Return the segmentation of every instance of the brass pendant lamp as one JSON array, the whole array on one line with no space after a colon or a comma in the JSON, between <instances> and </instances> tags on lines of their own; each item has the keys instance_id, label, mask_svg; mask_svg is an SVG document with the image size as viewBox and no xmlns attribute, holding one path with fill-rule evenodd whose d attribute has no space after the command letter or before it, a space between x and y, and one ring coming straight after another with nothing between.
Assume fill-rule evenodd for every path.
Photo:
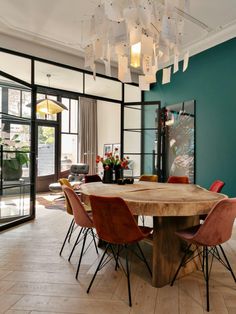
<instances>
[{"instance_id":1,"label":"brass pendant lamp","mask_svg":"<svg viewBox=\"0 0 236 314\"><path fill-rule=\"evenodd\" d=\"M55 100L49 99L48 100L47 95L45 99L38 100L36 103L36 110L38 113L49 114L56 114L61 112L64 110L68 110L66 106L60 102ZM47 74L49 85L50 88L50 80L51 74Z\"/></svg>"}]
</instances>

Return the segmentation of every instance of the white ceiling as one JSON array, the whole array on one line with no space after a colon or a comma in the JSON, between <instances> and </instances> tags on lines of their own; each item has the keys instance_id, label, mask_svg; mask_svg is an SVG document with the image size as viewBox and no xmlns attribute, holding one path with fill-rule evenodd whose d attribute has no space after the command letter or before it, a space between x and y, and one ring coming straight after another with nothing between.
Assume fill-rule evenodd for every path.
<instances>
[{"instance_id":1,"label":"white ceiling","mask_svg":"<svg viewBox=\"0 0 236 314\"><path fill-rule=\"evenodd\" d=\"M28 40L31 42L54 48L75 55L82 55L81 46L82 36L81 29L87 27L86 22L91 17L100 0L33 0L0 0L0 33ZM183 42L185 48L190 47L190 55L192 55L236 36L236 0L190 0L190 4L189 13L179 12L185 18L185 28Z\"/></svg>"}]
</instances>

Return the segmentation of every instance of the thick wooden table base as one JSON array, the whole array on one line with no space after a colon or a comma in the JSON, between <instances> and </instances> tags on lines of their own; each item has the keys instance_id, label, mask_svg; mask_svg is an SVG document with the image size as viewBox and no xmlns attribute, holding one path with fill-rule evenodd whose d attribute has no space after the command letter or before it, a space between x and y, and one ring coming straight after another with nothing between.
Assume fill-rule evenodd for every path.
<instances>
[{"instance_id":1,"label":"thick wooden table base","mask_svg":"<svg viewBox=\"0 0 236 314\"><path fill-rule=\"evenodd\" d=\"M171 184L147 182L141 181L135 184L122 186L110 184L94 183L85 184L81 186L81 191L83 195L83 199L85 203L89 204L89 195L93 194L103 196L118 196L124 199L134 215L140 215L153 216L153 227L154 231L153 238L153 263L152 268L153 278L152 283L154 287L162 287L170 283L182 257L185 244L175 235L175 231L195 225L199 223L199 215L206 213L220 200L226 197L222 194L210 192L198 186L189 184ZM192 272L197 266L195 261L188 263L179 276Z\"/></svg>"},{"instance_id":2,"label":"thick wooden table base","mask_svg":"<svg viewBox=\"0 0 236 314\"><path fill-rule=\"evenodd\" d=\"M154 230L153 239L153 274L152 283L154 287L162 287L171 282L176 271L178 267L182 256L186 247L186 243L178 238L175 234L175 231L189 227L199 222L199 218L197 216L193 217L153 217ZM195 260L186 265L186 266L180 274L180 276L191 272L198 267Z\"/></svg>"}]
</instances>

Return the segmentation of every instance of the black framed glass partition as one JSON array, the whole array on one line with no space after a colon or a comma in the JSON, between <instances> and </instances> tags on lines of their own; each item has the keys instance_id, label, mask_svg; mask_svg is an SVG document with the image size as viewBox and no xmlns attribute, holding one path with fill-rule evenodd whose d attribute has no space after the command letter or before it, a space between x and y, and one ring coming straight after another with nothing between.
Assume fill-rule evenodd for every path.
<instances>
[{"instance_id":1,"label":"black framed glass partition","mask_svg":"<svg viewBox=\"0 0 236 314\"><path fill-rule=\"evenodd\" d=\"M25 153L28 157L22 168L22 174L20 178L9 184L5 176L6 171L1 164L1 200L0 209L7 208L11 211L11 206L15 201L16 206L20 211L14 217L4 218L8 219L0 222L0 230L11 226L27 219L32 219L35 215L35 201L37 166L36 156L39 144L44 146L54 139L54 157L55 164L52 168L54 173L52 178L56 180L62 171L68 171L70 162L79 162L78 141L79 137L78 118L79 97L85 97L99 101L99 113L106 121L107 115L103 113L103 107L109 102L109 111L114 108L115 115L121 117L120 111L124 100L124 89L130 89L133 101L138 101L142 92L133 85L123 84L117 79L100 74L96 74L96 80L94 80L92 73L69 65L62 64L3 48L0 48L0 75L4 78L1 82L9 91L1 90L0 97L1 108L0 109L1 121L0 130L3 139L9 142L16 132L20 133L19 142L23 145L25 141L21 134L28 135L29 141L24 148L30 150L22 152L17 148L19 155ZM38 99L54 98L68 106L69 111L53 115L47 115L36 112ZM121 144L121 133L119 124L115 139L107 138L101 145L101 151L106 143L111 143L115 146ZM1 145L1 163L7 163L9 158L15 154L12 150L8 155L6 147ZM17 197L21 198L23 207L16 201ZM73 145L74 151L68 149L69 142ZM95 150L87 153L95 155ZM9 103L6 102L6 94L8 99ZM5 130L9 131L6 136ZM138 94L137 98L132 96ZM7 204L5 197L8 197ZM50 82L48 79L50 73Z\"/></svg>"},{"instance_id":2,"label":"black framed glass partition","mask_svg":"<svg viewBox=\"0 0 236 314\"><path fill-rule=\"evenodd\" d=\"M142 174L157 174L160 182L162 177L161 160L162 156L161 147L161 135L160 112L160 102L130 102L124 104L122 111L122 140L123 156L129 156L130 161L128 170L123 173L131 176L138 177Z\"/></svg>"},{"instance_id":3,"label":"black framed glass partition","mask_svg":"<svg viewBox=\"0 0 236 314\"><path fill-rule=\"evenodd\" d=\"M0 76L0 158L1 162L0 181L0 228L3 229L26 220L31 219L34 215L34 177L32 171L32 163L34 159L34 150L32 140L32 112L31 103L32 93L30 88L3 76Z\"/></svg>"}]
</instances>

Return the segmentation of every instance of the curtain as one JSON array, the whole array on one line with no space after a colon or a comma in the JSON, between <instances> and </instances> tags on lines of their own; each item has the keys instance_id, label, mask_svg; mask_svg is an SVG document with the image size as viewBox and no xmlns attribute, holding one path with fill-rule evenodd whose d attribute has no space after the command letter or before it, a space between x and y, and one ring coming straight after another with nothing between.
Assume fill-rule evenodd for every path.
<instances>
[{"instance_id":1,"label":"curtain","mask_svg":"<svg viewBox=\"0 0 236 314\"><path fill-rule=\"evenodd\" d=\"M96 174L96 166L97 144L97 101L93 99L83 97L79 97L79 137L80 135L79 148L80 162L85 163L89 165L89 174Z\"/></svg>"}]
</instances>

